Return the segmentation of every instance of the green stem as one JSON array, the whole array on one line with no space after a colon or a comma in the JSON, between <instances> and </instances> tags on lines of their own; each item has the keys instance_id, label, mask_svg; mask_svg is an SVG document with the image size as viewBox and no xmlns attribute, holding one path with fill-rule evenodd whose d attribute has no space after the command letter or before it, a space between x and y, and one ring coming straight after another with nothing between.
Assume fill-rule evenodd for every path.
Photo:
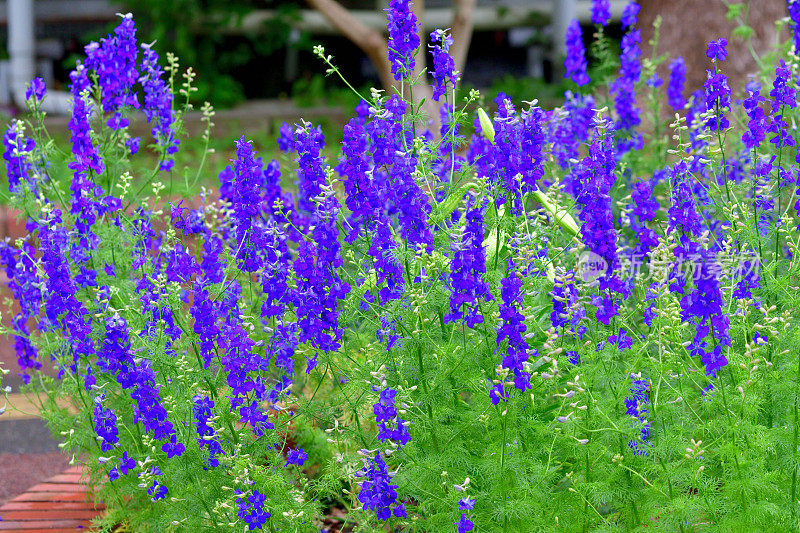
<instances>
[{"instance_id":1,"label":"green stem","mask_svg":"<svg viewBox=\"0 0 800 533\"><path fill-rule=\"evenodd\" d=\"M795 457L797 453L798 443L800 436L800 425L798 424L800 417L800 357L798 357L798 366L796 378L796 389L794 405L793 428L793 442L792 453ZM791 486L791 500L790 504L793 518L797 515L797 484L798 470L795 465L793 468Z\"/></svg>"},{"instance_id":2,"label":"green stem","mask_svg":"<svg viewBox=\"0 0 800 533\"><path fill-rule=\"evenodd\" d=\"M501 416L503 417L502 426L502 440L500 464L500 477L503 499L503 505L507 506L507 488L505 474L506 439L507 433L507 408ZM503 527L503 532L506 533L508 530L508 517L504 510Z\"/></svg>"},{"instance_id":3,"label":"green stem","mask_svg":"<svg viewBox=\"0 0 800 533\"><path fill-rule=\"evenodd\" d=\"M429 389L424 370L421 344L417 349L417 356L419 367L420 377L426 397L425 401L430 425L430 432L435 451L438 455L440 452L440 448L437 436L435 430L435 426L431 403L429 395Z\"/></svg>"}]
</instances>

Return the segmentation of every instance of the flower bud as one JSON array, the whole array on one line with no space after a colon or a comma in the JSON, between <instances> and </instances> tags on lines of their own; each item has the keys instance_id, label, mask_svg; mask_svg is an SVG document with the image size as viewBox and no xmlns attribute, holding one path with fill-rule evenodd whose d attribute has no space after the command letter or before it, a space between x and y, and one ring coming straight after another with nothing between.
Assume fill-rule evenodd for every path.
<instances>
[{"instance_id":1,"label":"flower bud","mask_svg":"<svg viewBox=\"0 0 800 533\"><path fill-rule=\"evenodd\" d=\"M545 193L538 189L532 193L534 198L539 202L550 215L554 218L561 228L568 232L572 236L577 237L580 232L580 228L575 220L567 210L559 207L552 202Z\"/></svg>"},{"instance_id":2,"label":"flower bud","mask_svg":"<svg viewBox=\"0 0 800 533\"><path fill-rule=\"evenodd\" d=\"M487 114L482 108L478 108L477 113L482 132L485 138L495 145L495 131L491 120Z\"/></svg>"}]
</instances>

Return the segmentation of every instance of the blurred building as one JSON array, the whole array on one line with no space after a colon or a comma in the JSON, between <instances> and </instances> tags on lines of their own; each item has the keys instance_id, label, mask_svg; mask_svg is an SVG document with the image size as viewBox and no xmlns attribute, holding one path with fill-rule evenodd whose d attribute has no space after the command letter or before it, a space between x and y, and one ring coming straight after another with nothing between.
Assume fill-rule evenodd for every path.
<instances>
[{"instance_id":1,"label":"blurred building","mask_svg":"<svg viewBox=\"0 0 800 533\"><path fill-rule=\"evenodd\" d=\"M86 42L108 30L119 12L133 11L135 18L137 2L99 0L0 0L0 104L19 103L19 92L31 77L42 76L50 89L64 88L68 82L67 73ZM508 74L549 79L563 52L563 35L569 21L576 17L588 25L591 0L478 0L474 17L475 29L465 72L465 80L477 86L487 85L495 78ZM251 10L235 24L221 24L217 30L229 36L221 46L236 46L237 35L251 35L267 27L264 23L289 8L295 11L290 19L292 27L282 51L267 58L253 58L252 64L239 65L231 75L241 82L246 97L267 98L286 92L297 78L321 72L319 62L311 56L309 43L321 42L336 56L338 65L354 83L377 80L374 69L357 48L341 36L321 14L308 8L305 2L277 0L242 0L246 8L252 6ZM383 10L388 4L388 0L339 0L368 26L380 28L386 24ZM452 0L426 0L425 27L429 31L436 27L449 27L452 15ZM612 14L618 19L627 0L612 0ZM52 92L51 104L63 106L65 101ZM175 20L176 25L194 22ZM265 81L264 71L271 73Z\"/></svg>"}]
</instances>

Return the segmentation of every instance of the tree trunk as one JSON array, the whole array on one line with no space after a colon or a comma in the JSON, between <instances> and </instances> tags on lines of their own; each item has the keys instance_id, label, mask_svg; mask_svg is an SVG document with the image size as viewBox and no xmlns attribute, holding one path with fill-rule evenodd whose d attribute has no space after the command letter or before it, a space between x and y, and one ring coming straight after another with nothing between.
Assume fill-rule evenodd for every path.
<instances>
[{"instance_id":1,"label":"tree trunk","mask_svg":"<svg viewBox=\"0 0 800 533\"><path fill-rule=\"evenodd\" d=\"M368 27L362 23L347 10L334 0L308 0L309 4L321 13L346 37L360 48L369 58L377 70L382 84L387 89L393 86L393 81L388 55L387 42L381 33Z\"/></svg>"},{"instance_id":2,"label":"tree trunk","mask_svg":"<svg viewBox=\"0 0 800 533\"><path fill-rule=\"evenodd\" d=\"M759 67L746 42L732 35L732 31L742 22L736 20L730 21L726 18L727 8L723 0L649 0L642 3L638 25L642 31L642 46L645 57L651 57L652 47L649 43L654 35L653 23L659 15L662 20L658 50L659 55L665 53L671 56L658 71L665 80L668 75L668 66L672 59L679 56L684 58L687 67L686 96L701 88L706 79L706 70L712 66L705 53L707 42L723 37L728 39L728 59L719 67L730 79L729 85L736 95L740 93L751 75L758 75ZM757 56L763 55L776 41L775 21L788 15L786 0L751 0L748 23L754 30L752 41L753 51ZM771 71L775 66L769 65Z\"/></svg>"},{"instance_id":3,"label":"tree trunk","mask_svg":"<svg viewBox=\"0 0 800 533\"><path fill-rule=\"evenodd\" d=\"M308 0L309 4L321 13L346 37L359 47L370 59L378 71L382 85L389 95L394 91L401 92L400 84L393 79L389 62L387 42L383 35L359 22L350 12L335 0ZM412 8L419 22L419 35L421 44L415 55L415 68L412 77L417 82L412 93L407 88L402 96L407 100L412 100L415 107L422 103L422 112L431 119L431 123L422 125L430 129L435 138L439 137L440 124L439 107L432 99L432 90L425 73L428 50L424 24L425 0L417 0L412 3ZM452 25L452 34L454 43L451 49L456 69L463 72L474 26L474 11L478 0L455 0L455 7Z\"/></svg>"}]
</instances>

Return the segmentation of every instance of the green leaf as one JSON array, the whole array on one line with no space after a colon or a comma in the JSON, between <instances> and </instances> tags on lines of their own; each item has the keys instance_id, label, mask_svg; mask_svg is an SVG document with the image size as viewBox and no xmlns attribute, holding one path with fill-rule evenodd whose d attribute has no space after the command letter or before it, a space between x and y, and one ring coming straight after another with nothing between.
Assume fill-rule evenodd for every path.
<instances>
[{"instance_id":1,"label":"green leaf","mask_svg":"<svg viewBox=\"0 0 800 533\"><path fill-rule=\"evenodd\" d=\"M446 217L450 215L458 206L462 201L466 193L475 185L469 182L450 194L440 203L436 204L436 207L432 213L429 222L430 225L438 224L444 221Z\"/></svg>"},{"instance_id":2,"label":"green leaf","mask_svg":"<svg viewBox=\"0 0 800 533\"><path fill-rule=\"evenodd\" d=\"M498 233L498 227L494 227L491 231L488 237L484 240L483 245L488 251L487 258L487 264L493 264L495 259L495 255L504 249L506 241L507 235L505 231L501 231ZM500 244L498 247L498 238L500 240Z\"/></svg>"},{"instance_id":3,"label":"green leaf","mask_svg":"<svg viewBox=\"0 0 800 533\"><path fill-rule=\"evenodd\" d=\"M726 16L728 20L733 20L736 18L740 17L745 7L743 3L737 4L730 4Z\"/></svg>"},{"instance_id":4,"label":"green leaf","mask_svg":"<svg viewBox=\"0 0 800 533\"><path fill-rule=\"evenodd\" d=\"M749 26L745 25L741 25L733 30L732 35L745 41L751 38L754 32L754 30Z\"/></svg>"}]
</instances>

